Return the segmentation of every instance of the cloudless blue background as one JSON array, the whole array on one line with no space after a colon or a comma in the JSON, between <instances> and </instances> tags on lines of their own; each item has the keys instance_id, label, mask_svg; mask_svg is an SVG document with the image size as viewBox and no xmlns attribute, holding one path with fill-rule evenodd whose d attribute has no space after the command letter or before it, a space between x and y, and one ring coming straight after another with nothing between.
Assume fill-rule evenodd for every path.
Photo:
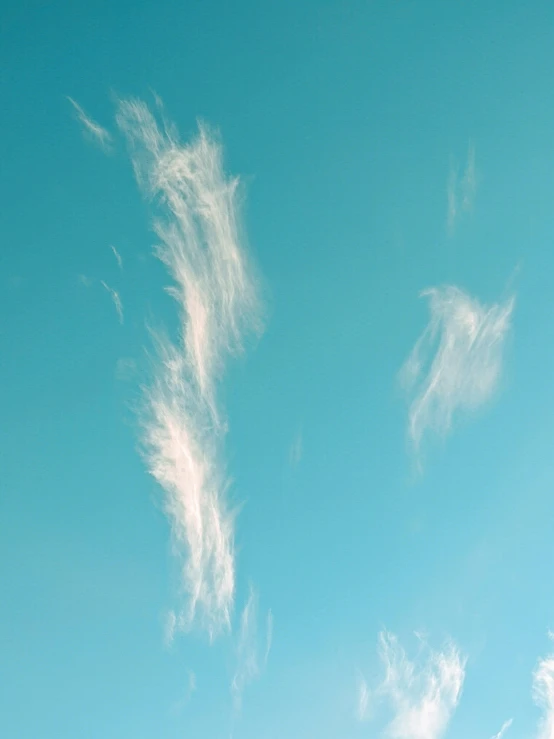
<instances>
[{"instance_id":1,"label":"cloudless blue background","mask_svg":"<svg viewBox=\"0 0 554 739\"><path fill-rule=\"evenodd\" d=\"M0 193L2 200L0 279L0 735L12 739L228 737L231 711L232 639L224 637L210 647L201 632L179 638L170 652L163 647L163 619L177 584L159 492L146 474L137 449L136 406L148 339L146 320L172 322L175 308L162 289L169 279L150 253L155 238L120 138L111 157L84 140L66 95L113 132L113 96L159 94L185 138L199 117L220 128L229 172L242 175L247 194L244 217L249 241L266 283L267 333L229 370L222 390L230 425L226 458L234 502L245 503L237 522L237 609L243 607L250 579L260 590L260 612L274 612L274 641L266 673L245 690L242 713L232 729L235 739L376 736L379 727L355 722L357 670L377 676L376 634L385 625L414 649L413 629L425 630L434 645L450 634L469 657L464 694L447 736L491 736L512 715L511 737L529 736L539 716L530 699L534 661L547 650L546 629L554 623L553 555L554 307L554 7L551 2L517 3L511 0L315 2L11 2L3 4L0 49ZM515 290L517 303L499 396L428 453L423 474L415 477L405 435L407 413L394 378L429 317L420 289L450 282L490 303ZM451 240L446 231L446 190L450 161L464 168L470 139L474 142L479 183L474 212L461 219ZM119 290L126 313L122 327L100 279ZM139 369L128 380L117 379L116 362L131 357ZM288 450L301 432L303 459L291 469ZM189 668L196 674L197 688L187 705L177 706L186 694ZM109 249L113 243L124 258L121 272Z\"/></svg>"}]
</instances>

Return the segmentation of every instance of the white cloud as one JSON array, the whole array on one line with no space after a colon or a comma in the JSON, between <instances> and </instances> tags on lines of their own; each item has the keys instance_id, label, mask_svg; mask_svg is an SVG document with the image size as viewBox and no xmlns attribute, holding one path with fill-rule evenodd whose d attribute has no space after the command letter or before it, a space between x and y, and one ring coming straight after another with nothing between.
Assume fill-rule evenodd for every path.
<instances>
[{"instance_id":1,"label":"white cloud","mask_svg":"<svg viewBox=\"0 0 554 739\"><path fill-rule=\"evenodd\" d=\"M502 738L506 732L511 726L513 722L512 718L508 719L510 720L505 721L501 728L499 732L492 737L492 739L502 739Z\"/></svg>"},{"instance_id":2,"label":"white cloud","mask_svg":"<svg viewBox=\"0 0 554 739\"><path fill-rule=\"evenodd\" d=\"M123 261L121 256L116 248L112 245L111 244L110 248L112 251L120 269L124 268L123 267Z\"/></svg>"},{"instance_id":3,"label":"white cloud","mask_svg":"<svg viewBox=\"0 0 554 739\"><path fill-rule=\"evenodd\" d=\"M256 281L241 238L238 210L238 179L225 177L222 166L222 148L203 125L196 138L188 144L180 144L175 128L164 121L161 129L146 105L138 100L120 101L116 121L127 138L137 181L160 206L164 215L154 223L161 242L156 252L175 282L169 292L177 301L181 331L175 343L158 337L159 358L157 375L147 394L148 413L143 425L143 437L149 471L165 491L165 508L171 523L175 551L182 561L182 583L187 605L176 619L176 626L188 626L199 616L212 637L229 625L235 588L234 521L225 497L228 485L221 461L221 450L227 428L216 398L217 381L223 373L228 356L241 352L246 331L261 328Z\"/></svg>"},{"instance_id":4,"label":"white cloud","mask_svg":"<svg viewBox=\"0 0 554 739\"><path fill-rule=\"evenodd\" d=\"M410 661L394 635L383 631L379 637L379 654L385 669L384 679L373 695L375 700L386 701L392 710L393 717L386 729L386 734L394 739L439 739L444 733L452 715L460 700L465 674L465 660L453 644L447 644L443 651L433 651L424 644L417 662ZM368 698L363 691L359 694L364 698L365 709Z\"/></svg>"},{"instance_id":5,"label":"white cloud","mask_svg":"<svg viewBox=\"0 0 554 739\"><path fill-rule=\"evenodd\" d=\"M543 710L543 718L539 726L538 739L554 739L554 654L551 654L540 660L533 675L533 695L535 703Z\"/></svg>"},{"instance_id":6,"label":"white cloud","mask_svg":"<svg viewBox=\"0 0 554 739\"><path fill-rule=\"evenodd\" d=\"M87 115L83 109L75 100L68 96L67 98L73 107L81 124L82 124L84 132L90 136L105 152L110 150L112 142L112 137L108 130L103 127Z\"/></svg>"},{"instance_id":7,"label":"white cloud","mask_svg":"<svg viewBox=\"0 0 554 739\"><path fill-rule=\"evenodd\" d=\"M103 281L100 282L104 288L110 294L118 315L120 323L123 324L123 308L121 300L118 292L109 286Z\"/></svg>"},{"instance_id":8,"label":"white cloud","mask_svg":"<svg viewBox=\"0 0 554 739\"><path fill-rule=\"evenodd\" d=\"M474 410L490 398L496 389L501 373L503 351L514 305L514 298L487 307L455 286L426 289L421 295L428 298L431 318L400 373L400 380L409 398L409 434L417 450L426 431L431 430L444 434L449 431L455 412L463 410Z\"/></svg>"},{"instance_id":9,"label":"white cloud","mask_svg":"<svg viewBox=\"0 0 554 739\"><path fill-rule=\"evenodd\" d=\"M476 168L475 148L473 142L469 141L466 167L460 180L457 169L452 161L448 177L447 190L447 228L451 236L454 233L456 222L463 212L470 212L473 210L477 189L478 182Z\"/></svg>"}]
</instances>

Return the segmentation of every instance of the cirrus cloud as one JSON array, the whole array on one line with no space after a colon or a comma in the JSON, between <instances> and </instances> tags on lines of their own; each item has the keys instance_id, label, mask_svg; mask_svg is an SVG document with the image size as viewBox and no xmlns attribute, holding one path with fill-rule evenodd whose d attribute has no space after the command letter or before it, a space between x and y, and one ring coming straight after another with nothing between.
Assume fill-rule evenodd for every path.
<instances>
[{"instance_id":1,"label":"cirrus cloud","mask_svg":"<svg viewBox=\"0 0 554 739\"><path fill-rule=\"evenodd\" d=\"M456 412L474 410L487 401L493 394L500 378L504 348L515 301L511 298L502 303L485 305L455 286L445 286L424 290L421 295L429 300L430 320L400 372L400 379L409 401L409 436L417 450L427 430L445 434L450 430Z\"/></svg>"},{"instance_id":2,"label":"cirrus cloud","mask_svg":"<svg viewBox=\"0 0 554 739\"><path fill-rule=\"evenodd\" d=\"M154 382L146 392L147 410L143 425L143 438L147 468L165 492L165 509L171 524L174 550L182 564L181 582L185 605L173 616L170 638L178 628L187 628L198 616L212 637L229 625L235 589L234 517L227 501L228 480L222 462L222 449L227 427L217 399L217 383L224 371L228 357L242 352L244 334L261 329L257 282L241 236L238 195L239 179L227 177L223 170L221 145L203 124L197 136L187 144L181 143L175 127L164 121L161 127L143 101L122 99L118 106L116 121L127 140L137 181L162 212L153 222L160 241L155 253L168 270L174 284L167 291L176 300L179 322L178 338L174 341L157 335L158 359Z\"/></svg>"},{"instance_id":3,"label":"cirrus cloud","mask_svg":"<svg viewBox=\"0 0 554 739\"><path fill-rule=\"evenodd\" d=\"M370 694L374 703L387 703L392 713L392 717L385 729L385 734L393 739L438 739L442 737L461 697L465 674L466 660L453 643L447 643L443 650L434 651L422 641L422 650L415 661L410 661L395 635L383 630L379 636L379 655L385 671L383 680L375 690L370 692L364 680L360 681L358 699L358 714L361 719L366 715Z\"/></svg>"}]
</instances>

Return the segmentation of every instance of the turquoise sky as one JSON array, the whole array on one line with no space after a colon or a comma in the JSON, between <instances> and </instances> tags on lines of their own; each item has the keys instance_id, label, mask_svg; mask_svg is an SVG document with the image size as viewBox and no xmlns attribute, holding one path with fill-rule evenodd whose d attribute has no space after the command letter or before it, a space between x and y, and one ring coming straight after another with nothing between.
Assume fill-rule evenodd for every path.
<instances>
[{"instance_id":1,"label":"turquoise sky","mask_svg":"<svg viewBox=\"0 0 554 739\"><path fill-rule=\"evenodd\" d=\"M554 7L551 2L517 3L511 0L315 2L23 2L4 2L0 52L2 245L0 251L0 736L18 739L353 739L369 737L400 739L554 739L554 486L554 174Z\"/></svg>"}]
</instances>

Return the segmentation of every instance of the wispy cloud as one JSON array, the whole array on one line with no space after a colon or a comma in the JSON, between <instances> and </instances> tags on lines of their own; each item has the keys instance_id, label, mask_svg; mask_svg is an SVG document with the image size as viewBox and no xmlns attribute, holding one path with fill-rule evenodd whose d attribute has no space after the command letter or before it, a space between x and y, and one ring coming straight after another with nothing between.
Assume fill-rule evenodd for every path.
<instances>
[{"instance_id":1,"label":"wispy cloud","mask_svg":"<svg viewBox=\"0 0 554 739\"><path fill-rule=\"evenodd\" d=\"M266 621L265 648L262 659L260 659L260 651L261 639L258 632L258 594L251 586L248 599L241 615L236 653L236 667L231 684L231 690L236 711L240 711L244 689L251 682L260 676L267 666L268 659L272 644L273 630L273 616L270 609L267 614Z\"/></svg>"},{"instance_id":2,"label":"wispy cloud","mask_svg":"<svg viewBox=\"0 0 554 739\"><path fill-rule=\"evenodd\" d=\"M469 212L473 209L477 188L477 178L475 156L475 148L473 142L469 142L468 153L466 167L460 185L461 204L464 211Z\"/></svg>"},{"instance_id":3,"label":"wispy cloud","mask_svg":"<svg viewBox=\"0 0 554 739\"><path fill-rule=\"evenodd\" d=\"M359 721L364 721L367 717L370 694L369 688L367 683L363 676L359 674L358 685L358 690L356 714Z\"/></svg>"},{"instance_id":4,"label":"wispy cloud","mask_svg":"<svg viewBox=\"0 0 554 739\"><path fill-rule=\"evenodd\" d=\"M437 739L443 735L452 715L460 700L465 674L466 661L454 644L449 644L441 651L433 651L423 642L416 662L410 661L394 635L383 631L379 637L379 655L385 670L384 679L372 696L376 701L386 701L392 710L393 717L386 729L386 733L395 739ZM366 709L369 693L365 687L360 692L360 702L364 702Z\"/></svg>"},{"instance_id":5,"label":"wispy cloud","mask_svg":"<svg viewBox=\"0 0 554 739\"><path fill-rule=\"evenodd\" d=\"M181 713L191 700L193 695L197 688L196 675L191 669L187 669L188 676L187 683L180 699L173 704L173 713L177 714Z\"/></svg>"},{"instance_id":6,"label":"wispy cloud","mask_svg":"<svg viewBox=\"0 0 554 739\"><path fill-rule=\"evenodd\" d=\"M166 647L170 647L173 642L178 625L178 620L177 615L173 609L170 609L166 615L165 619L164 628L164 642Z\"/></svg>"},{"instance_id":7,"label":"wispy cloud","mask_svg":"<svg viewBox=\"0 0 554 739\"><path fill-rule=\"evenodd\" d=\"M121 357L116 361L115 373L116 379L122 381L130 381L137 374L137 365L134 359L130 357Z\"/></svg>"},{"instance_id":8,"label":"wispy cloud","mask_svg":"<svg viewBox=\"0 0 554 739\"><path fill-rule=\"evenodd\" d=\"M245 333L261 327L256 281L240 236L238 209L238 179L224 176L221 146L202 124L197 137L188 144L180 144L175 128L164 121L161 129L145 103L135 100L120 101L116 120L128 141L136 177L149 196L157 199L164 215L154 223L161 242L156 252L175 282L170 291L179 309L180 335L175 343L158 337L159 359L157 375L147 394L148 413L142 429L149 471L165 491L165 507L171 523L175 551L182 560L182 585L187 603L175 619L175 628L186 628L198 616L212 637L229 625L235 589L234 520L226 500L228 484L221 460L221 450L227 427L216 397L217 380L222 376L228 356L241 352Z\"/></svg>"},{"instance_id":9,"label":"wispy cloud","mask_svg":"<svg viewBox=\"0 0 554 739\"><path fill-rule=\"evenodd\" d=\"M451 162L447 185L447 224L448 232L452 235L455 229L456 223L460 215L464 212L470 212L473 210L478 184L476 167L475 148L473 142L469 142L467 160L465 169L461 178L459 177L457 169L453 161Z\"/></svg>"},{"instance_id":10,"label":"wispy cloud","mask_svg":"<svg viewBox=\"0 0 554 739\"><path fill-rule=\"evenodd\" d=\"M118 315L120 323L123 324L124 317L123 316L123 308L121 300L118 292L109 286L105 283L107 282L101 281L102 286L104 287L106 291L110 294Z\"/></svg>"},{"instance_id":11,"label":"wispy cloud","mask_svg":"<svg viewBox=\"0 0 554 739\"><path fill-rule=\"evenodd\" d=\"M300 462L302 458L303 452L303 440L302 433L299 431L296 435L291 445L289 452L289 463L292 468L297 467Z\"/></svg>"},{"instance_id":12,"label":"wispy cloud","mask_svg":"<svg viewBox=\"0 0 554 739\"><path fill-rule=\"evenodd\" d=\"M251 587L247 602L241 615L238 641L236 670L232 680L231 687L236 710L240 710L244 688L259 675L260 669L258 658L258 635L257 631L258 611L258 597L256 591Z\"/></svg>"},{"instance_id":13,"label":"wispy cloud","mask_svg":"<svg viewBox=\"0 0 554 739\"><path fill-rule=\"evenodd\" d=\"M90 136L92 140L100 146L105 151L109 151L112 144L112 137L108 130L103 127L86 114L82 107L72 98L68 96L67 98L76 113L78 119L83 127L84 132Z\"/></svg>"},{"instance_id":14,"label":"wispy cloud","mask_svg":"<svg viewBox=\"0 0 554 739\"><path fill-rule=\"evenodd\" d=\"M414 445L418 448L426 431L431 430L444 434L449 431L455 411L476 409L491 397L497 386L501 372L503 351L514 305L514 298L488 306L483 304L453 285L425 290L420 294L429 300L430 320L400 373L400 380L409 398L409 434Z\"/></svg>"},{"instance_id":15,"label":"wispy cloud","mask_svg":"<svg viewBox=\"0 0 554 739\"><path fill-rule=\"evenodd\" d=\"M554 654L551 654L540 660L533 675L533 696L535 703L543 710L543 717L539 726L538 739L554 739Z\"/></svg>"},{"instance_id":16,"label":"wispy cloud","mask_svg":"<svg viewBox=\"0 0 554 739\"><path fill-rule=\"evenodd\" d=\"M264 657L263 661L264 669L267 664L272 645L273 635L273 623L274 625L273 615L271 609L269 609L267 614L266 627L266 645Z\"/></svg>"},{"instance_id":17,"label":"wispy cloud","mask_svg":"<svg viewBox=\"0 0 554 739\"><path fill-rule=\"evenodd\" d=\"M501 728L499 732L492 737L492 739L502 739L502 738L506 732L511 726L513 722L512 718L508 719L510 720L505 721Z\"/></svg>"},{"instance_id":18,"label":"wispy cloud","mask_svg":"<svg viewBox=\"0 0 554 739\"><path fill-rule=\"evenodd\" d=\"M447 201L448 205L447 214L447 225L449 233L453 234L458 213L458 193L457 195L458 178L456 170L452 164L451 165L448 179L447 190Z\"/></svg>"},{"instance_id":19,"label":"wispy cloud","mask_svg":"<svg viewBox=\"0 0 554 739\"><path fill-rule=\"evenodd\" d=\"M78 276L78 280L80 284L87 288L91 286L93 282L92 279L85 275L81 274Z\"/></svg>"},{"instance_id":20,"label":"wispy cloud","mask_svg":"<svg viewBox=\"0 0 554 739\"><path fill-rule=\"evenodd\" d=\"M112 251L120 269L124 268L123 267L123 261L121 256L117 249L112 245L111 244L110 248Z\"/></svg>"}]
</instances>

